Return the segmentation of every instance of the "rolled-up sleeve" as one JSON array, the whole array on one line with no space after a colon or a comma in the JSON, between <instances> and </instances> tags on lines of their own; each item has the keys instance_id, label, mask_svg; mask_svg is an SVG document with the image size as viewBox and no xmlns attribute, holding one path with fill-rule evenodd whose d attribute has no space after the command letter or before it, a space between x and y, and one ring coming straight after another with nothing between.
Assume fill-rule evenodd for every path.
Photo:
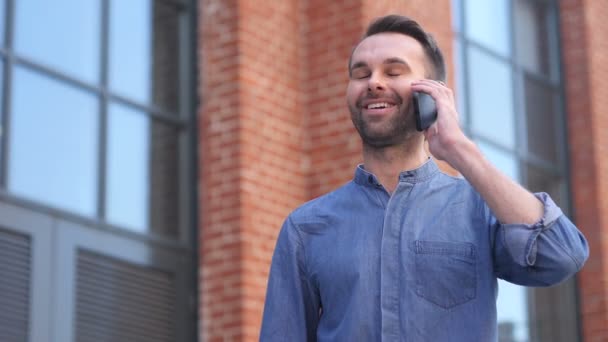
<instances>
[{"instance_id":1,"label":"rolled-up sleeve","mask_svg":"<svg viewBox=\"0 0 608 342\"><path fill-rule=\"evenodd\" d=\"M579 271L587 259L589 254L587 241L574 224L563 214L561 210L546 193L536 193L535 196L544 204L544 213L541 219L533 225L519 224L501 224L488 212L489 223L494 232L494 259L495 270L498 277L517 284L529 286L551 286L567 279Z\"/></svg>"},{"instance_id":2,"label":"rolled-up sleeve","mask_svg":"<svg viewBox=\"0 0 608 342\"><path fill-rule=\"evenodd\" d=\"M283 225L276 244L269 276L260 339L262 341L315 341L320 309L320 302L318 293L308 277L306 268L304 247L296 226L289 217Z\"/></svg>"}]
</instances>

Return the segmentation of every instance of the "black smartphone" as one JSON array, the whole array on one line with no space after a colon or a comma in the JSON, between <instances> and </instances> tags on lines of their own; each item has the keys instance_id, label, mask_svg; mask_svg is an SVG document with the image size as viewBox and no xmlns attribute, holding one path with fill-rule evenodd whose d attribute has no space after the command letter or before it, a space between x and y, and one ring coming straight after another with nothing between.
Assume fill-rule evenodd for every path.
<instances>
[{"instance_id":1,"label":"black smartphone","mask_svg":"<svg viewBox=\"0 0 608 342\"><path fill-rule=\"evenodd\" d=\"M413 92L412 97L413 104L416 121L416 129L419 131L423 131L430 127L437 117L437 110L435 102L433 98L428 94L421 92Z\"/></svg>"}]
</instances>

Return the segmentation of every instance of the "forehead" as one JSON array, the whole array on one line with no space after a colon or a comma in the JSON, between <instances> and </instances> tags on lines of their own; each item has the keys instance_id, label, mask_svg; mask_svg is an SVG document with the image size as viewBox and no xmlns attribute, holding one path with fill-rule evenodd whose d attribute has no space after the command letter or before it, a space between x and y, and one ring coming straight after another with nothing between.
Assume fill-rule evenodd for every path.
<instances>
[{"instance_id":1,"label":"forehead","mask_svg":"<svg viewBox=\"0 0 608 342\"><path fill-rule=\"evenodd\" d=\"M406 61L410 64L418 64L423 67L425 60L425 54L422 46L418 41L411 37L403 34L390 32L372 35L362 40L357 46L353 52L351 60L351 65L355 63L362 62L369 64L381 63L388 58L397 57Z\"/></svg>"}]
</instances>

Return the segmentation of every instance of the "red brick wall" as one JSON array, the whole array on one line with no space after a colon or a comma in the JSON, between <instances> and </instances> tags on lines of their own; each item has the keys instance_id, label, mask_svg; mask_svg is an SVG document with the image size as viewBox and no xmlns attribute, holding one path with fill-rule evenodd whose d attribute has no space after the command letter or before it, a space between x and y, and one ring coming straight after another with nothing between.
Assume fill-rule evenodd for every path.
<instances>
[{"instance_id":1,"label":"red brick wall","mask_svg":"<svg viewBox=\"0 0 608 342\"><path fill-rule=\"evenodd\" d=\"M303 129L300 52L299 1L285 1L277 2L208 0L200 4L201 87L199 92L202 99L199 130L201 151L200 199L201 207L200 254L201 340L257 340L269 266L277 233L287 213L307 198L303 167Z\"/></svg>"},{"instance_id":2,"label":"red brick wall","mask_svg":"<svg viewBox=\"0 0 608 342\"><path fill-rule=\"evenodd\" d=\"M567 109L567 116L572 188L575 220L588 239L591 252L590 259L578 277L581 308L583 335L585 341L608 341L608 309L606 300L608 296L607 247L606 241L608 228L608 115L606 111L608 107L608 54L608 21L608 3L604 1L584 0L562 0L560 4L561 14L562 47Z\"/></svg>"},{"instance_id":3,"label":"red brick wall","mask_svg":"<svg viewBox=\"0 0 608 342\"><path fill-rule=\"evenodd\" d=\"M418 19L435 35L446 54L446 59L451 62L451 45L449 0L433 2L433 13L425 9L426 0L378 1L345 1L295 0L288 1L200 0L199 5L199 70L201 106L199 110L200 172L200 341L257 340L263 307L269 265L277 234L286 215L301 203L331 190L352 178L355 165L360 162L360 141L352 125L345 102L348 56L371 18L394 12L405 14Z\"/></svg>"}]
</instances>

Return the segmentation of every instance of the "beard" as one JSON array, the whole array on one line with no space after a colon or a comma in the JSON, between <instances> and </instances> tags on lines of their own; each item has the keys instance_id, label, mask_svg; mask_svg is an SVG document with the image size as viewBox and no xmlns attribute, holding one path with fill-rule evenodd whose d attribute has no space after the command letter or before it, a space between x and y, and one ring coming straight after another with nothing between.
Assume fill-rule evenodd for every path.
<instances>
[{"instance_id":1,"label":"beard","mask_svg":"<svg viewBox=\"0 0 608 342\"><path fill-rule=\"evenodd\" d=\"M351 119L362 140L363 144L374 149L382 149L387 147L401 145L416 132L413 111L409 101L404 106L404 102L398 95L394 94L392 96L396 104L397 112L386 121L378 125L374 125L363 117L361 101L374 97L368 97L358 100L355 106L349 105L349 109L351 113Z\"/></svg>"}]
</instances>

